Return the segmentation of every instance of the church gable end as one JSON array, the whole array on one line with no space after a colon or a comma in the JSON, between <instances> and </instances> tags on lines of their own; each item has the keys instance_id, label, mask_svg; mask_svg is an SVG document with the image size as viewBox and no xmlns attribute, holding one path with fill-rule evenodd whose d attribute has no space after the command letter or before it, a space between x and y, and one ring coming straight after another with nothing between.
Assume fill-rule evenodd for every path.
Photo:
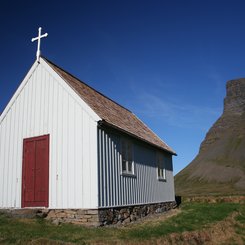
<instances>
[{"instance_id":1,"label":"church gable end","mask_svg":"<svg viewBox=\"0 0 245 245\"><path fill-rule=\"evenodd\" d=\"M49 202L48 207L58 207L62 208L77 207L97 207L96 201L97 185L95 178L97 167L97 152L96 148L97 142L97 122L100 118L97 115L45 62L40 57L40 64L36 61L22 82L0 117L0 180L0 207L21 207L22 158L23 156L23 139L45 135L50 135L49 176Z\"/></svg>"}]
</instances>

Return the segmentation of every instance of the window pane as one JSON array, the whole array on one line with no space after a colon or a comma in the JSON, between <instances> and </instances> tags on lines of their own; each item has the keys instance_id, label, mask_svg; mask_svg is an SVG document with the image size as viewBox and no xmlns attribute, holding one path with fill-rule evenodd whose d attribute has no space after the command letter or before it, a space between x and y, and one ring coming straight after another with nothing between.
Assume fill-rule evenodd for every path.
<instances>
[{"instance_id":1,"label":"window pane","mask_svg":"<svg viewBox=\"0 0 245 245\"><path fill-rule=\"evenodd\" d=\"M162 176L161 175L161 174L160 171L161 173L159 166L158 168L158 177Z\"/></svg>"},{"instance_id":2,"label":"window pane","mask_svg":"<svg viewBox=\"0 0 245 245\"><path fill-rule=\"evenodd\" d=\"M122 160L122 170L123 172L127 171L126 166L126 160Z\"/></svg>"},{"instance_id":3,"label":"window pane","mask_svg":"<svg viewBox=\"0 0 245 245\"><path fill-rule=\"evenodd\" d=\"M166 169L163 169L163 178L166 179Z\"/></svg>"},{"instance_id":4,"label":"window pane","mask_svg":"<svg viewBox=\"0 0 245 245\"><path fill-rule=\"evenodd\" d=\"M164 158L162 154L158 152L157 155L157 163L158 173L158 177L161 178L165 179L165 173L164 162Z\"/></svg>"},{"instance_id":5,"label":"window pane","mask_svg":"<svg viewBox=\"0 0 245 245\"><path fill-rule=\"evenodd\" d=\"M132 142L129 141L131 140L123 139L121 141L122 160L122 170L123 172L132 174L133 172L133 146Z\"/></svg>"},{"instance_id":6,"label":"window pane","mask_svg":"<svg viewBox=\"0 0 245 245\"><path fill-rule=\"evenodd\" d=\"M128 141L127 148L127 154L128 156L127 160L132 162L132 144L129 142Z\"/></svg>"},{"instance_id":7,"label":"window pane","mask_svg":"<svg viewBox=\"0 0 245 245\"><path fill-rule=\"evenodd\" d=\"M157 163L158 173L158 177L162 176L161 175L160 166L160 155L161 154L157 153Z\"/></svg>"},{"instance_id":8,"label":"window pane","mask_svg":"<svg viewBox=\"0 0 245 245\"><path fill-rule=\"evenodd\" d=\"M132 162L130 161L128 161L128 172L131 172L132 174Z\"/></svg>"},{"instance_id":9,"label":"window pane","mask_svg":"<svg viewBox=\"0 0 245 245\"><path fill-rule=\"evenodd\" d=\"M122 144L122 160L126 160L126 149L125 142L123 139Z\"/></svg>"}]
</instances>

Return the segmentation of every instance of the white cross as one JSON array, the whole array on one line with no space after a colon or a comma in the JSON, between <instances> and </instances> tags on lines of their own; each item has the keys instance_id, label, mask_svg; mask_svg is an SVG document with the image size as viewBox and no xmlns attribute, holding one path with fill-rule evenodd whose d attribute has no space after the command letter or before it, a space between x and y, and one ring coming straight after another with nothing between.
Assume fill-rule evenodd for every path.
<instances>
[{"instance_id":1,"label":"white cross","mask_svg":"<svg viewBox=\"0 0 245 245\"><path fill-rule=\"evenodd\" d=\"M32 41L33 42L37 40L38 40L38 43L36 55L36 59L38 62L41 54L40 48L41 38L49 36L48 35L48 33L46 33L42 35L41 36L41 32L42 28L40 27L39 26L38 33L38 37L32 38L31 42Z\"/></svg>"}]
</instances>

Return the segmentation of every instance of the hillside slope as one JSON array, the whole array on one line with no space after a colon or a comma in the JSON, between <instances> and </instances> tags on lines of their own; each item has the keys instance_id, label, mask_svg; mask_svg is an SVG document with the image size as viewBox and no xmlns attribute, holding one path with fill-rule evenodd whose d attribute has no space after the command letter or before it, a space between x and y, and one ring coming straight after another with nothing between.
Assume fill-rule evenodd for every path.
<instances>
[{"instance_id":1,"label":"hillside slope","mask_svg":"<svg viewBox=\"0 0 245 245\"><path fill-rule=\"evenodd\" d=\"M199 153L190 164L175 176L175 186L177 195L182 195L231 194L245 194L245 78L228 81L226 87L227 94L224 103L224 110L222 115L214 124L210 129L200 147Z\"/></svg>"}]
</instances>

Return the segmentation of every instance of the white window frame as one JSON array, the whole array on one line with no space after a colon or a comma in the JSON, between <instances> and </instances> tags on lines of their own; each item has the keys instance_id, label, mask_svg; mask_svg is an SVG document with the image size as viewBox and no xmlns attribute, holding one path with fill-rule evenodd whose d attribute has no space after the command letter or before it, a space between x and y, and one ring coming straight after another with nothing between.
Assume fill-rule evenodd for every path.
<instances>
[{"instance_id":1,"label":"white window frame","mask_svg":"<svg viewBox=\"0 0 245 245\"><path fill-rule=\"evenodd\" d=\"M135 176L134 161L134 146L132 140L130 140L128 139L123 137L122 139L121 137L121 173L122 175L131 176ZM126 169L123 169L123 163L125 160L125 165ZM123 150L123 145L126 148L124 149ZM130 163L131 165L131 172L130 169ZM131 155L131 159L129 159L130 157Z\"/></svg>"},{"instance_id":2,"label":"white window frame","mask_svg":"<svg viewBox=\"0 0 245 245\"><path fill-rule=\"evenodd\" d=\"M166 181L166 165L164 157L164 154L160 152L157 152L156 155L156 161L157 175L157 179L160 181Z\"/></svg>"}]
</instances>

